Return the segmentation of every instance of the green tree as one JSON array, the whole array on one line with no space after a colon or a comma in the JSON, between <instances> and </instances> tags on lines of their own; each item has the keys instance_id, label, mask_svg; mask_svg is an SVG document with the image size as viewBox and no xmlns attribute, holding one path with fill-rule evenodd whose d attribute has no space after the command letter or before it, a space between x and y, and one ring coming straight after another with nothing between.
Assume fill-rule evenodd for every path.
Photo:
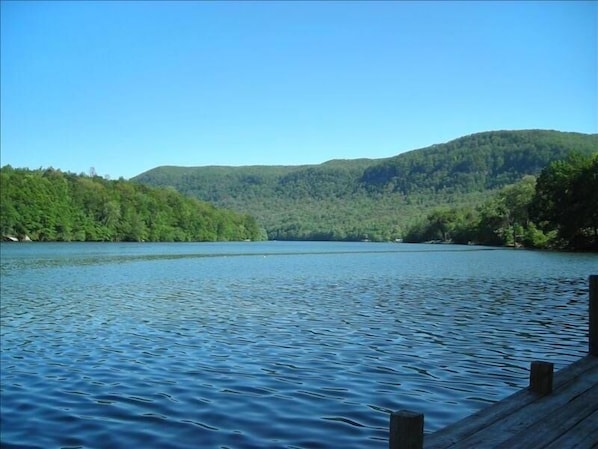
<instances>
[{"instance_id":1,"label":"green tree","mask_svg":"<svg viewBox=\"0 0 598 449\"><path fill-rule=\"evenodd\" d=\"M562 246L580 249L598 249L598 153L588 156L576 153L564 160L553 162L544 169L538 179L536 191L532 204L532 214L541 229L547 232L555 232Z\"/></svg>"}]
</instances>

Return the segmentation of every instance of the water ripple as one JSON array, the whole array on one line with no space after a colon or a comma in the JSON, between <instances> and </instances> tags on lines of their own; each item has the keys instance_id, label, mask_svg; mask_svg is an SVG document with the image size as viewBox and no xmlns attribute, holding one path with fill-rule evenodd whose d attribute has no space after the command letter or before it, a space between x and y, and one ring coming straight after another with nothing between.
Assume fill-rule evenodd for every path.
<instances>
[{"instance_id":1,"label":"water ripple","mask_svg":"<svg viewBox=\"0 0 598 449\"><path fill-rule=\"evenodd\" d=\"M530 360L549 359L559 368L575 360L586 351L587 307L587 276L596 266L596 256L501 250L481 251L456 247L348 244L269 244L193 245L31 245L2 246L0 323L1 355L1 408L0 435L2 447L163 448L276 448L387 447L388 414L403 407L426 413L426 430L430 432L505 396L526 385Z\"/></svg>"}]
</instances>

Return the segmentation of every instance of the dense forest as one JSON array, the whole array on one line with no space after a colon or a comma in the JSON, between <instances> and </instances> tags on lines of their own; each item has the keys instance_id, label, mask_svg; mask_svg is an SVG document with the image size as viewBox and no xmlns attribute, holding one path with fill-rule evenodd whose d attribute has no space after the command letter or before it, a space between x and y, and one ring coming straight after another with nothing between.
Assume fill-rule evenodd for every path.
<instances>
[{"instance_id":1,"label":"dense forest","mask_svg":"<svg viewBox=\"0 0 598 449\"><path fill-rule=\"evenodd\" d=\"M538 178L531 176L524 177L520 182L503 187L500 191L475 208L468 207L440 208L432 211L423 220L408 231L404 239L409 242L433 241L508 246L520 246L540 248L554 248L598 250L598 151L592 155L571 154L564 160L554 161L544 168Z\"/></svg>"},{"instance_id":2,"label":"dense forest","mask_svg":"<svg viewBox=\"0 0 598 449\"><path fill-rule=\"evenodd\" d=\"M52 169L28 170L5 166L0 169L0 230L3 237L27 238L40 241L207 241L259 239L263 236L255 220L248 215L220 209L194 198L188 198L171 188L154 188L124 180L110 181L97 176L76 175Z\"/></svg>"},{"instance_id":3,"label":"dense forest","mask_svg":"<svg viewBox=\"0 0 598 449\"><path fill-rule=\"evenodd\" d=\"M183 193L228 209L236 210L254 216L266 231L269 239L294 240L363 240L388 241L416 235L415 227L422 228L429 214L438 210L459 210L470 214L508 185L519 182L526 176L537 176L550 162L566 159L573 150L582 155L592 154L598 147L598 135L539 130L484 132L384 159L333 160L317 165L294 166L198 167L158 167L133 178L134 182L155 186L170 186Z\"/></svg>"}]
</instances>

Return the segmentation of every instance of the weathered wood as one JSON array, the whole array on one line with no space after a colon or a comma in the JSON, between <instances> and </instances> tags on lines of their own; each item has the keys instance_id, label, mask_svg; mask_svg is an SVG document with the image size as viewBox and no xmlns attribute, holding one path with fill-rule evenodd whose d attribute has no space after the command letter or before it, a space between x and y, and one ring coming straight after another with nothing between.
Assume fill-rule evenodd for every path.
<instances>
[{"instance_id":1,"label":"weathered wood","mask_svg":"<svg viewBox=\"0 0 598 449\"><path fill-rule=\"evenodd\" d=\"M594 412L594 413L578 423L566 433L546 447L545 449L560 449L564 448L571 449L589 449L598 447L598 410Z\"/></svg>"},{"instance_id":2,"label":"weathered wood","mask_svg":"<svg viewBox=\"0 0 598 449\"><path fill-rule=\"evenodd\" d=\"M598 275L591 275L589 278L589 352L591 355L598 356Z\"/></svg>"},{"instance_id":3,"label":"weathered wood","mask_svg":"<svg viewBox=\"0 0 598 449\"><path fill-rule=\"evenodd\" d=\"M581 421L583 421L590 416L598 407L598 384L595 384L593 388L587 390L585 394L573 398L566 404L559 408L551 408L552 412L546 415L538 415L534 424L523 429L499 445L494 449L533 448L542 448L552 443L564 435L566 435ZM570 446L560 446L568 448Z\"/></svg>"},{"instance_id":4,"label":"weathered wood","mask_svg":"<svg viewBox=\"0 0 598 449\"><path fill-rule=\"evenodd\" d=\"M512 436L524 431L529 427L534 425L537 421L543 419L553 411L562 407L575 398L584 394L594 385L595 380L588 377L579 377L576 382L568 383L557 392L550 395L540 396L530 393L532 395L536 397L536 400L516 410L508 416L494 422L493 425L483 429L459 442L458 447L461 449L474 449L496 447Z\"/></svg>"},{"instance_id":5,"label":"weathered wood","mask_svg":"<svg viewBox=\"0 0 598 449\"><path fill-rule=\"evenodd\" d=\"M598 382L598 357L587 356L555 373L553 383L553 394L548 396L539 396L526 389L521 390L503 400L498 402L436 432L425 436L425 449L441 449L453 447L487 448L500 443L502 439L507 438L510 432L515 432L526 426L533 424L533 416L540 417L550 413L552 407L559 403L566 403L567 399L561 394L581 394L592 385ZM581 380L585 385L577 384ZM464 445L467 440L471 445Z\"/></svg>"},{"instance_id":6,"label":"weathered wood","mask_svg":"<svg viewBox=\"0 0 598 449\"><path fill-rule=\"evenodd\" d=\"M405 410L401 410L391 414L390 423L390 428L389 449L423 449L424 431L424 414Z\"/></svg>"},{"instance_id":7,"label":"weathered wood","mask_svg":"<svg viewBox=\"0 0 598 449\"><path fill-rule=\"evenodd\" d=\"M529 389L534 393L541 395L551 394L553 388L553 378L554 364L549 362L541 361L532 361L530 369L530 376Z\"/></svg>"}]
</instances>

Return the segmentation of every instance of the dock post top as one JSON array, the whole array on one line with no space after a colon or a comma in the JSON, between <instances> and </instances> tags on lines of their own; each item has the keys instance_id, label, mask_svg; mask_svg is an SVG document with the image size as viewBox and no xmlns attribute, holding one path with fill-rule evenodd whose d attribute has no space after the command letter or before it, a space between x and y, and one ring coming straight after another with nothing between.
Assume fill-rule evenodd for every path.
<instances>
[{"instance_id":1,"label":"dock post top","mask_svg":"<svg viewBox=\"0 0 598 449\"><path fill-rule=\"evenodd\" d=\"M540 361L532 361L530 369L530 375L529 390L539 395L546 395L551 393L553 389L553 382L554 364L550 362Z\"/></svg>"},{"instance_id":2,"label":"dock post top","mask_svg":"<svg viewBox=\"0 0 598 449\"><path fill-rule=\"evenodd\" d=\"M424 431L424 414L407 410L400 410L391 414L390 421L390 426L389 449L423 449Z\"/></svg>"}]
</instances>

